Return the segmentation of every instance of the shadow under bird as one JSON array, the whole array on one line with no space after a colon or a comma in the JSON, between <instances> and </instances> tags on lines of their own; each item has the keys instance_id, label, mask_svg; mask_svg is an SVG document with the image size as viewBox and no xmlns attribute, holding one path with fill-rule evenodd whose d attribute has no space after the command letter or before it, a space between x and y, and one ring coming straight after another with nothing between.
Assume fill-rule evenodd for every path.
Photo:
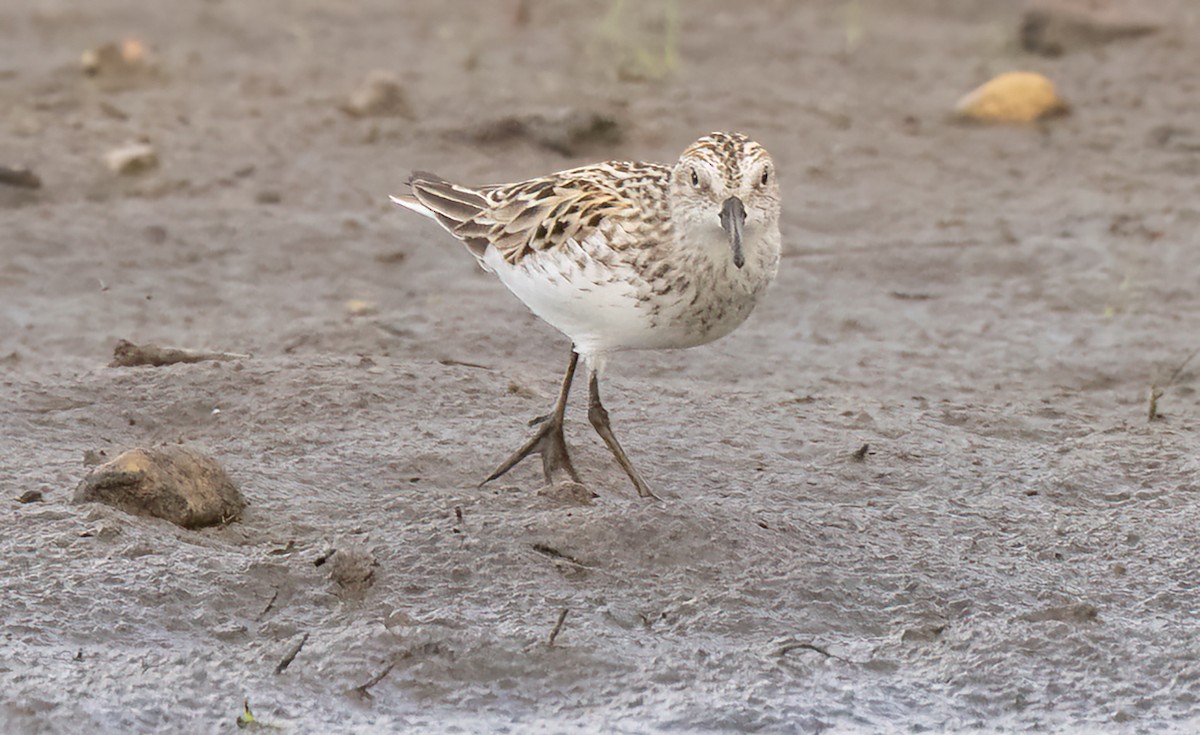
<instances>
[{"instance_id":1,"label":"shadow under bird","mask_svg":"<svg viewBox=\"0 0 1200 735\"><path fill-rule=\"evenodd\" d=\"M540 454L547 483L562 473L579 482L564 439L563 421L570 388L581 356L588 372L590 422L643 497L656 497L627 456L613 432L599 390L600 374L609 355L623 350L684 348L708 343L730 333L747 318L777 273L781 250L780 195L774 163L765 148L740 133L715 132L692 143L673 166L652 163L615 161L588 165L516 183L474 187L456 184L429 173L415 172L410 179L411 194L390 197L393 202L433 219L463 243L484 269L492 273L536 315L571 339L572 350L553 412L533 421L538 430L481 484L497 479L531 454Z\"/></svg>"}]
</instances>

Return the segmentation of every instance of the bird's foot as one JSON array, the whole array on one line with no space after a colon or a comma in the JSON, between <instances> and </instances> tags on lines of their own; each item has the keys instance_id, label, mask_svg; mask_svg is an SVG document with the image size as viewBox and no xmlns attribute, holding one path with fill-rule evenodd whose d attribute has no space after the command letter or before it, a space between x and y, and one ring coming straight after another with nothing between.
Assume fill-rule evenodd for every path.
<instances>
[{"instance_id":1,"label":"bird's foot","mask_svg":"<svg viewBox=\"0 0 1200 735\"><path fill-rule=\"evenodd\" d=\"M662 499L652 491L648 485L640 476L636 469L629 467L627 470L627 474L637 490L639 497L648 498L654 500L661 501Z\"/></svg>"},{"instance_id":2,"label":"bird's foot","mask_svg":"<svg viewBox=\"0 0 1200 735\"><path fill-rule=\"evenodd\" d=\"M612 430L610 424L608 412L601 403L596 375L593 371L590 383L590 403L588 415L593 427L608 447L635 487L640 497L661 501L661 498L652 491L628 458Z\"/></svg>"},{"instance_id":3,"label":"bird's foot","mask_svg":"<svg viewBox=\"0 0 1200 735\"><path fill-rule=\"evenodd\" d=\"M533 419L529 425L538 427L533 436L498 467L490 476L480 483L481 486L501 477L531 454L540 454L546 483L554 483L556 475L565 473L573 482L580 483L580 479L570 459L564 436L561 418L556 418L554 413Z\"/></svg>"}]
</instances>

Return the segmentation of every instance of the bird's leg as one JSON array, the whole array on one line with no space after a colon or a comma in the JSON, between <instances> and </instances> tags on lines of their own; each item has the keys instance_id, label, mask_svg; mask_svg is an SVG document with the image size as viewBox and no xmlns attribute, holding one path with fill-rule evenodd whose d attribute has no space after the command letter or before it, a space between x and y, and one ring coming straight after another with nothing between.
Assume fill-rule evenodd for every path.
<instances>
[{"instance_id":1,"label":"bird's leg","mask_svg":"<svg viewBox=\"0 0 1200 735\"><path fill-rule=\"evenodd\" d=\"M597 372L593 369L590 374L589 387L589 419L593 427L603 440L635 486L639 496L659 499L650 489L629 460L612 431L607 410L603 406L600 398Z\"/></svg>"},{"instance_id":2,"label":"bird's leg","mask_svg":"<svg viewBox=\"0 0 1200 735\"><path fill-rule=\"evenodd\" d=\"M573 348L562 384L557 403L551 413L533 420L530 425L537 425L538 429L530 439L504 462L486 479L480 484L481 486L502 476L531 454L538 453L541 457L546 483L553 483L555 472L564 471L574 482L581 482L570 460L563 433L563 424L567 400L578 360L578 355Z\"/></svg>"}]
</instances>

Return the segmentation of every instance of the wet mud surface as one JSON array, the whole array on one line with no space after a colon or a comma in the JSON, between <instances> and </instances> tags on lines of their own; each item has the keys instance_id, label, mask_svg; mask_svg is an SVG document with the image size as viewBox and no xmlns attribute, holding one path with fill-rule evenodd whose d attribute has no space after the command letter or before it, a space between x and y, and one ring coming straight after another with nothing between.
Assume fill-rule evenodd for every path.
<instances>
[{"instance_id":1,"label":"wet mud surface","mask_svg":"<svg viewBox=\"0 0 1200 735\"><path fill-rule=\"evenodd\" d=\"M1161 21L1152 33L1083 41L1045 57L1018 48L1019 4L996 2L682 4L674 71L664 72L667 31L650 21L537 3L344 2L190 2L169 13L127 1L8 3L0 13L0 165L29 165L42 188L0 184L0 727L6 732L231 732L246 700L260 722L294 732L1191 732L1200 716L1197 537L1200 520L1200 360L1185 362L1200 344L1200 14L1187 2L1138 4ZM605 401L627 452L665 502L642 502L588 425L580 385L567 419L577 467L597 497L541 489L536 460L482 490L475 486L552 404L568 347L432 224L388 204L414 168L474 183L508 181L603 158L670 159L711 129L744 130L772 150L783 183L785 255L776 287L744 327L713 345L685 351L617 355L607 368ZM218 459L250 502L239 523L196 532L71 499L89 450L111 458L127 448L181 442ZM1014 67L1046 73L1072 105L1072 115L1027 127L962 126L947 116L962 93ZM80 74L82 51L129 35L146 41L155 69L114 80ZM120 339L250 357L159 366L109 367ZM153 145L158 163L136 173L115 174L103 154L137 140ZM398 88L345 108L373 69L391 70ZM615 42L622 22L641 30ZM1149 421L1151 386L1163 392Z\"/></svg>"}]
</instances>

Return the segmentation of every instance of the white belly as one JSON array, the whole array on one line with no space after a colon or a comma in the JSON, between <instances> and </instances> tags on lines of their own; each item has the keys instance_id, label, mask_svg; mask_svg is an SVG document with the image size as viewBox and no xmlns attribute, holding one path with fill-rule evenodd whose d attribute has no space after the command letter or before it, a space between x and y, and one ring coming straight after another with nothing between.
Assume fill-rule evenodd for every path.
<instances>
[{"instance_id":1,"label":"white belly","mask_svg":"<svg viewBox=\"0 0 1200 735\"><path fill-rule=\"evenodd\" d=\"M493 249L488 249L483 261L499 278L505 286L537 316L569 337L581 355L655 346L646 343L654 334L646 310L640 307L640 289L631 271L614 272L575 252L556 250L528 254L518 265L509 264Z\"/></svg>"},{"instance_id":2,"label":"white belly","mask_svg":"<svg viewBox=\"0 0 1200 735\"><path fill-rule=\"evenodd\" d=\"M751 257L745 269L736 269L726 250L697 247L685 254L675 250L675 267L686 276L685 285L662 291L667 282L650 283L627 259L632 253L613 251L604 243L590 240L582 246L572 241L565 248L528 253L516 265L506 262L496 250L489 248L482 261L532 312L570 338L579 353L586 356L622 350L683 348L704 344L728 334L746 319L777 268L778 253L764 259Z\"/></svg>"}]
</instances>

